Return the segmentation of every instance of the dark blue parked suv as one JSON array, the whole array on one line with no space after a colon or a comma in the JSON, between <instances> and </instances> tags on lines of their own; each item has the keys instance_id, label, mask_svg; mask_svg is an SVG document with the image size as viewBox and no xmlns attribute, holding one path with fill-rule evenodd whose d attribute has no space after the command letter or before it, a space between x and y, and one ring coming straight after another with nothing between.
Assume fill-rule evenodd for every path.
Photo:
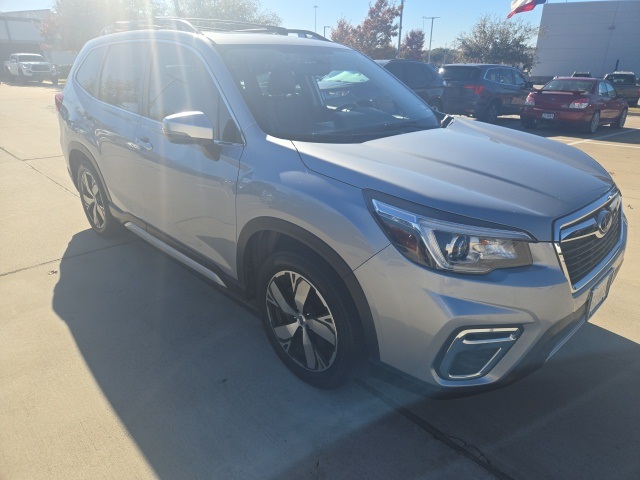
<instances>
[{"instance_id":1,"label":"dark blue parked suv","mask_svg":"<svg viewBox=\"0 0 640 480\"><path fill-rule=\"evenodd\" d=\"M533 86L518 69L504 65L486 64L449 64L440 68L439 72L446 82L446 87L442 97L443 111L447 113L460 114L476 117L488 123L494 123L499 115L508 115L519 114L528 94Z\"/></svg>"}]
</instances>

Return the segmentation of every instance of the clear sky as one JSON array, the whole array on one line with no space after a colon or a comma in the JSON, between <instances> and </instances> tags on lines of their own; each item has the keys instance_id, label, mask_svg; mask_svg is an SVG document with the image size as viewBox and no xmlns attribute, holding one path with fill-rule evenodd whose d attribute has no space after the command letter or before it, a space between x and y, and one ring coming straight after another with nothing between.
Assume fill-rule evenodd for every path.
<instances>
[{"instance_id":1,"label":"clear sky","mask_svg":"<svg viewBox=\"0 0 640 480\"><path fill-rule=\"evenodd\" d=\"M428 48L431 24L431 20L422 17L442 17L434 20L433 27L432 48L443 47L451 44L460 33L470 31L478 18L486 13L505 19L510 10L510 0L405 0L403 20L403 34L412 29L425 29L425 48ZM323 35L326 26L333 27L342 16L353 24L359 24L366 17L370 2L366 0L260 0L263 9L275 12L282 19L284 27L314 30ZM13 11L46 8L53 6L54 0L0 0L0 11L5 13ZM537 6L533 11L516 15L511 19L521 19L538 27L544 6ZM556 3L576 0L546 0L550 3ZM326 28L327 36L331 29ZM92 0L86 0L90 6ZM394 2L399 5L400 0Z\"/></svg>"}]
</instances>

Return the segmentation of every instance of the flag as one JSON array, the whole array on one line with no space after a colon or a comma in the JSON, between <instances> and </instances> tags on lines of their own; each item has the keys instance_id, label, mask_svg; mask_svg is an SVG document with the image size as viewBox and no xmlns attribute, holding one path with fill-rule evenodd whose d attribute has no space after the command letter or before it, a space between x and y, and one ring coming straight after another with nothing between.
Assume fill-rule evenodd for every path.
<instances>
[{"instance_id":1,"label":"flag","mask_svg":"<svg viewBox=\"0 0 640 480\"><path fill-rule=\"evenodd\" d=\"M530 11L534 9L536 5L546 3L546 0L511 0L511 11L506 18L509 18L515 14Z\"/></svg>"}]
</instances>

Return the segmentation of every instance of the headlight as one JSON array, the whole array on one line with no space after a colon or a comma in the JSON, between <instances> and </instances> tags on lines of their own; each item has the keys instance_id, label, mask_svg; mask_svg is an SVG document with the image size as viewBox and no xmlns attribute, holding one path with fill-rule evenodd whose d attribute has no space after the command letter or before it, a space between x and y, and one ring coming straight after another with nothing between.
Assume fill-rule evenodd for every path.
<instances>
[{"instance_id":1,"label":"headlight","mask_svg":"<svg viewBox=\"0 0 640 480\"><path fill-rule=\"evenodd\" d=\"M530 236L522 232L455 223L422 215L372 199L373 213L388 238L399 251L411 261L433 269L465 273L483 274L498 269L530 265L532 260L528 242L534 241Z\"/></svg>"}]
</instances>

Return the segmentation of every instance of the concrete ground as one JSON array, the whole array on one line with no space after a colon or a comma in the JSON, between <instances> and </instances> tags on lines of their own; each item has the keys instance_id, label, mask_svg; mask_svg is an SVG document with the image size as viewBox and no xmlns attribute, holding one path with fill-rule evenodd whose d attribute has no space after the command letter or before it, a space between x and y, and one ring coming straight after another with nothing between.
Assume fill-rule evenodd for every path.
<instances>
[{"instance_id":1,"label":"concrete ground","mask_svg":"<svg viewBox=\"0 0 640 480\"><path fill-rule=\"evenodd\" d=\"M59 89L44 85L0 85L0 479L180 478L253 479L410 479L493 478L536 479L627 479L640 477L640 266L640 108L634 108L624 131L603 128L594 136L542 128L534 133L576 146L603 163L622 189L630 230L626 261L603 307L542 370L505 389L456 400L430 400L407 388L371 375L338 391L315 390L293 377L271 351L257 319L187 270L133 236L108 242L89 229L60 152L53 96ZM503 118L500 124L519 129L517 118Z\"/></svg>"}]
</instances>

